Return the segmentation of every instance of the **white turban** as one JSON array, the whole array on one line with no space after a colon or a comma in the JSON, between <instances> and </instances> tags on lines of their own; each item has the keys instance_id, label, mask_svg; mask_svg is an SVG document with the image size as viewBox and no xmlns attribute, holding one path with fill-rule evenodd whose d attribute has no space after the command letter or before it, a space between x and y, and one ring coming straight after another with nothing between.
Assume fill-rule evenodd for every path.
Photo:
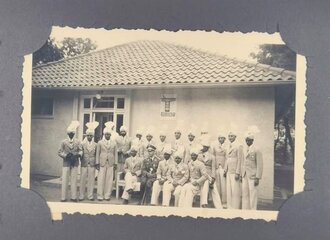
<instances>
[{"instance_id":1,"label":"white turban","mask_svg":"<svg viewBox=\"0 0 330 240\"><path fill-rule=\"evenodd\" d=\"M95 130L98 126L100 124L96 121L92 122L90 122L86 123L87 130L86 131L86 135L94 135Z\"/></svg>"},{"instance_id":2,"label":"white turban","mask_svg":"<svg viewBox=\"0 0 330 240\"><path fill-rule=\"evenodd\" d=\"M79 123L78 121L72 121L68 127L67 129L67 133L75 133L77 128L78 128L80 124Z\"/></svg>"}]
</instances>

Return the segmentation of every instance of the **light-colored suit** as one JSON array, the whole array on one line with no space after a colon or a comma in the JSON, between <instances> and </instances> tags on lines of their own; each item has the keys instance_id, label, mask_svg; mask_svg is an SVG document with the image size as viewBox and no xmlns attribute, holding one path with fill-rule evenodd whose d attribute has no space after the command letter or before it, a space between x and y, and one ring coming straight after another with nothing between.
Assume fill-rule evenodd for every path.
<instances>
[{"instance_id":1,"label":"light-colored suit","mask_svg":"<svg viewBox=\"0 0 330 240\"><path fill-rule=\"evenodd\" d=\"M124 164L126 160L129 156L129 154L131 146L131 140L127 135L125 136L119 136L116 138L118 154L118 163L117 170L118 172L122 172L124 168Z\"/></svg>"},{"instance_id":2,"label":"light-colored suit","mask_svg":"<svg viewBox=\"0 0 330 240\"><path fill-rule=\"evenodd\" d=\"M202 158L199 159L205 164L207 175L208 180L205 181L203 187L202 187L200 204L203 205L207 205L208 203L208 197L210 191L212 198L215 208L220 209L222 209L222 205L220 196L218 191L216 182L213 183L213 188L210 188L210 182L214 180L216 175L215 168L215 158L209 151L201 154Z\"/></svg>"},{"instance_id":3,"label":"light-colored suit","mask_svg":"<svg viewBox=\"0 0 330 240\"><path fill-rule=\"evenodd\" d=\"M263 161L261 152L252 145L246 148L244 160L242 164L242 209L250 209L257 210L257 200L258 202L257 191L258 187L254 185L256 178L261 180L263 169Z\"/></svg>"},{"instance_id":4,"label":"light-colored suit","mask_svg":"<svg viewBox=\"0 0 330 240\"><path fill-rule=\"evenodd\" d=\"M96 155L96 151L97 145L93 140L89 143L86 139L82 144L83 150L83 156L81 160L81 167L80 188L80 194L79 199L82 200L85 198L86 182L87 179L87 198L90 200L94 198L93 195L95 180L95 171Z\"/></svg>"},{"instance_id":5,"label":"light-colored suit","mask_svg":"<svg viewBox=\"0 0 330 240\"><path fill-rule=\"evenodd\" d=\"M170 165L171 166L168 161L170 160L161 160L158 165L156 175L157 173L157 180L153 183L151 199L151 204L154 205L158 205L158 200L160 192L164 189L163 188L164 184L160 184L159 180L166 181L167 179L167 173L169 169Z\"/></svg>"},{"instance_id":6,"label":"light-colored suit","mask_svg":"<svg viewBox=\"0 0 330 240\"><path fill-rule=\"evenodd\" d=\"M185 159L186 153L186 148L183 140L182 139L182 138L178 139L178 140L176 139L174 140L171 145L172 151L173 153L177 151L179 151L183 153L183 159Z\"/></svg>"},{"instance_id":7,"label":"light-colored suit","mask_svg":"<svg viewBox=\"0 0 330 240\"><path fill-rule=\"evenodd\" d=\"M241 144L240 146L236 141L234 142L229 144L229 146L227 152L227 160L225 164L225 171L227 175L226 177L227 189L227 208L230 209L239 209L240 207L241 191L240 181L235 179L236 174L240 175L241 173L241 164L243 156L243 152Z\"/></svg>"},{"instance_id":8,"label":"light-colored suit","mask_svg":"<svg viewBox=\"0 0 330 240\"><path fill-rule=\"evenodd\" d=\"M179 200L179 207L192 207L193 201L194 196L200 192L201 188L204 184L204 183L207 179L207 173L205 165L199 160L191 161L193 160L191 160L188 165L189 173L189 182L186 183L182 189L181 192ZM195 181L196 181L197 185L195 186L191 183Z\"/></svg>"},{"instance_id":9,"label":"light-colored suit","mask_svg":"<svg viewBox=\"0 0 330 240\"><path fill-rule=\"evenodd\" d=\"M141 140L137 138L135 138L131 141L131 145L137 147L137 156L143 158L144 158L144 142L141 138Z\"/></svg>"},{"instance_id":10,"label":"light-colored suit","mask_svg":"<svg viewBox=\"0 0 330 240\"><path fill-rule=\"evenodd\" d=\"M82 146L79 140L75 139L71 139L73 140L67 139L63 140L58 151L58 155L63 159L62 178L61 196L61 200L66 200L67 198L67 194L69 182L70 177L70 181L71 199L77 200L77 178L79 162L78 157L77 160L72 166L68 160L67 162L66 156L70 153L74 155L78 155L76 154L82 155L83 153Z\"/></svg>"},{"instance_id":11,"label":"light-colored suit","mask_svg":"<svg viewBox=\"0 0 330 240\"><path fill-rule=\"evenodd\" d=\"M122 198L128 200L130 196L129 195L127 191L127 190L131 189L134 190L135 188L135 184L141 180L139 178L141 175L143 159L142 158L137 156L133 157L132 156L128 158L127 158L124 165L125 177L125 187L122 196Z\"/></svg>"},{"instance_id":12,"label":"light-colored suit","mask_svg":"<svg viewBox=\"0 0 330 240\"><path fill-rule=\"evenodd\" d=\"M106 199L110 199L113 187L114 165L118 163L117 146L115 141L110 139L108 142L105 138L99 141L97 145L96 156L96 164L100 164L100 169L98 175L97 194L97 198L100 200Z\"/></svg>"},{"instance_id":13,"label":"light-colored suit","mask_svg":"<svg viewBox=\"0 0 330 240\"><path fill-rule=\"evenodd\" d=\"M215 157L215 166L216 170L215 175L218 191L219 192L221 197L222 203L226 203L226 179L224 176L224 171L226 162L227 152L226 154L226 149L223 144L221 144L217 142L213 144L212 149L213 154Z\"/></svg>"},{"instance_id":14,"label":"light-colored suit","mask_svg":"<svg viewBox=\"0 0 330 240\"><path fill-rule=\"evenodd\" d=\"M182 189L185 183L188 181L189 177L189 171L188 166L185 162L181 162L178 164L175 163L170 166L168 171L167 172L167 180L164 184L163 191L163 206L169 206L172 192L175 197L175 206L179 206L179 201Z\"/></svg>"},{"instance_id":15,"label":"light-colored suit","mask_svg":"<svg viewBox=\"0 0 330 240\"><path fill-rule=\"evenodd\" d=\"M202 150L202 146L196 141L198 140L193 140L195 141L188 141L188 142L185 147L185 155L184 162L188 164L191 158L191 149L192 149L196 148L200 150L201 148Z\"/></svg>"}]
</instances>

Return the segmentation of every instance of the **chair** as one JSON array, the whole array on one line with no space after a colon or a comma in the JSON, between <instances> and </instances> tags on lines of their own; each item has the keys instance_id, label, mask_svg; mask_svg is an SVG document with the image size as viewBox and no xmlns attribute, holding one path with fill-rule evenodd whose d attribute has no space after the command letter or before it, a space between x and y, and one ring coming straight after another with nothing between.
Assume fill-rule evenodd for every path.
<instances>
[{"instance_id":1,"label":"chair","mask_svg":"<svg viewBox=\"0 0 330 240\"><path fill-rule=\"evenodd\" d=\"M125 187L125 180L123 178L124 175L123 172L117 172L115 184L116 188L116 199L119 199L119 187Z\"/></svg>"}]
</instances>

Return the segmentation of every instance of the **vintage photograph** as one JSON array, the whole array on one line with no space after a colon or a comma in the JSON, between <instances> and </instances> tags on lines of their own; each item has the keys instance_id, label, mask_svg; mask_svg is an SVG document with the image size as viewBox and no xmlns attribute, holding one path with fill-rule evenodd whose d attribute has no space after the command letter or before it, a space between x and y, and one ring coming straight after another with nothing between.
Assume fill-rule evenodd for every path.
<instances>
[{"instance_id":1,"label":"vintage photograph","mask_svg":"<svg viewBox=\"0 0 330 240\"><path fill-rule=\"evenodd\" d=\"M30 189L38 193L48 202L58 202L77 205L82 212L86 204L101 205L105 208L111 205L149 206L167 208L170 215L173 208L212 208L220 211L239 210L253 210L278 211L287 198L294 195L296 110L296 87L297 55L282 42L279 34L261 34L225 33L194 31L116 30L54 27L47 41L33 56L31 100L30 157Z\"/></svg>"}]
</instances>

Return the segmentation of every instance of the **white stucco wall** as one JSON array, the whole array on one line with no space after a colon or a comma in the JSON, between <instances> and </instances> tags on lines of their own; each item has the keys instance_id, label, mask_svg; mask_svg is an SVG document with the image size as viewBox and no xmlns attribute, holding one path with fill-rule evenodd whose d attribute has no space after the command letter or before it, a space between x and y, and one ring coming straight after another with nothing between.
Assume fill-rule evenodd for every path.
<instances>
[{"instance_id":1,"label":"white stucco wall","mask_svg":"<svg viewBox=\"0 0 330 240\"><path fill-rule=\"evenodd\" d=\"M151 125L157 129L164 124L166 124L170 133L172 133L178 122L185 122L183 139L187 139L186 134L187 129L191 123L197 126L201 126L207 121L212 139L216 140L216 129L221 125L226 129L232 120L238 127L239 135L237 141L245 145L243 135L249 125L257 125L261 132L256 136L255 144L260 147L264 157L264 171L262 180L260 184L260 198L267 199L273 199L274 174L274 153L273 149L274 143L273 131L274 125L274 87L225 87L227 88L198 89L194 88L188 89L145 89L131 90L131 94L127 93L130 98L130 108L128 121L129 131L129 135L133 136L137 128L141 127L145 128ZM74 107L74 101L73 92L65 91L50 91L41 93L49 96L53 95L55 100L54 107L54 118L50 119L32 119L31 125L31 172L56 176L60 176L62 163L61 159L57 156L57 152L60 141L66 137L66 128L76 114L74 109L81 110L81 106ZM177 117L173 120L163 120L160 116L160 96L165 93L177 94ZM104 90L104 94L121 94L125 91L119 91ZM85 91L79 93L80 95L89 94L96 94L96 91ZM173 141L173 133L167 140ZM82 131L78 130L78 138Z\"/></svg>"},{"instance_id":2,"label":"white stucco wall","mask_svg":"<svg viewBox=\"0 0 330 240\"><path fill-rule=\"evenodd\" d=\"M274 143L273 131L274 125L274 87L233 87L231 88L197 89L143 90L136 90L132 92L131 103L131 115L130 128L133 133L140 127L146 127L151 125L156 128L164 124L168 125L169 129L172 134L168 138L173 141L173 130L179 121L184 121L186 128L192 123L197 126L201 126L207 121L212 139L216 140L216 130L221 124L226 130L232 120L238 126L239 130L238 141L245 145L244 139L243 135L249 125L257 125L260 131L255 140L255 144L260 147L264 158L264 166L263 177L259 187L260 191L260 198L269 199L273 199L274 171L274 153L273 149ZM175 120L163 120L160 116L160 96L165 93L172 93L177 95L177 116ZM182 129L185 132L189 129ZM186 139L186 133L183 137Z\"/></svg>"},{"instance_id":3,"label":"white stucco wall","mask_svg":"<svg viewBox=\"0 0 330 240\"><path fill-rule=\"evenodd\" d=\"M60 141L66 138L66 129L72 120L73 112L73 93L64 92L46 91L48 92L34 93L37 96L54 96L54 117L49 119L37 118L31 118L31 172L35 174L42 174L54 176L61 176L62 159L58 157L57 152L60 145Z\"/></svg>"}]
</instances>

